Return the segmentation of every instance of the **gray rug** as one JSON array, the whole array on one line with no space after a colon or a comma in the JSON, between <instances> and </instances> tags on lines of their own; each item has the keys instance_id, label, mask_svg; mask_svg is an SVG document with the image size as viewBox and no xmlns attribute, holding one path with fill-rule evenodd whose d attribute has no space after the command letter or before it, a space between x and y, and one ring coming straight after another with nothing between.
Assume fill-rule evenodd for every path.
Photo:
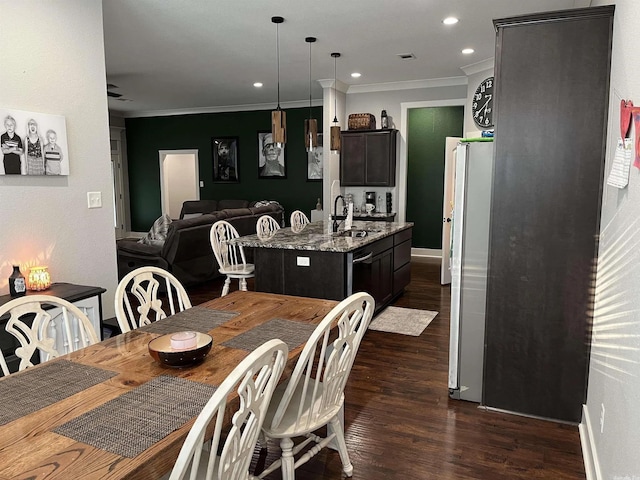
<instances>
[{"instance_id":1,"label":"gray rug","mask_svg":"<svg viewBox=\"0 0 640 480\"><path fill-rule=\"evenodd\" d=\"M431 311L388 306L374 318L368 329L373 330L415 336L419 336L435 317L439 312Z\"/></svg>"}]
</instances>

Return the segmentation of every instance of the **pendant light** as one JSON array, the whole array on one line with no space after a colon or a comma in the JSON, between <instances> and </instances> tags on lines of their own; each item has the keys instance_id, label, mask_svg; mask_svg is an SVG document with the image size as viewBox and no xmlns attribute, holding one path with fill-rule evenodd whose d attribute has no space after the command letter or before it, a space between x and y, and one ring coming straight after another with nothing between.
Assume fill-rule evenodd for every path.
<instances>
[{"instance_id":1,"label":"pendant light","mask_svg":"<svg viewBox=\"0 0 640 480\"><path fill-rule=\"evenodd\" d=\"M336 60L342 55L339 53L334 53L336 52L330 54L334 59L334 116L333 123L335 124L330 127L330 148L332 152L340 152L341 146L341 129L338 123L337 114L337 91L336 68Z\"/></svg>"},{"instance_id":2,"label":"pendant light","mask_svg":"<svg viewBox=\"0 0 640 480\"><path fill-rule=\"evenodd\" d=\"M278 25L284 22L284 18L279 16L275 16L271 18L272 23L276 23L276 41L277 63L277 109L271 112L272 136L272 140L277 148L282 148L286 142L286 112L282 111L280 105L280 91L279 52L279 34Z\"/></svg>"},{"instance_id":3,"label":"pendant light","mask_svg":"<svg viewBox=\"0 0 640 480\"><path fill-rule=\"evenodd\" d=\"M318 147L317 128L317 120L312 118L312 88L311 57L311 45L316 41L316 37L306 37L305 40L309 45L309 118L305 120L304 124L305 140L306 152L312 152Z\"/></svg>"}]
</instances>

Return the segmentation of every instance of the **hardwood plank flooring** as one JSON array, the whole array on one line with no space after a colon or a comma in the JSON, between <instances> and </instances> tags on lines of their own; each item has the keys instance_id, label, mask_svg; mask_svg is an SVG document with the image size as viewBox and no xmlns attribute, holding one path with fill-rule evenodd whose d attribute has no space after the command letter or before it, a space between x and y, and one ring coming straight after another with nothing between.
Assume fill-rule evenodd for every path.
<instances>
[{"instance_id":1,"label":"hardwood plank flooring","mask_svg":"<svg viewBox=\"0 0 640 480\"><path fill-rule=\"evenodd\" d=\"M577 427L483 410L476 403L449 399L447 386L449 337L450 288L439 285L439 264L412 262L412 281L403 295L394 302L395 306L439 311L438 315L421 335L417 337L370 331L364 337L345 392L346 440L356 480L409 479L440 479L449 480L484 479L488 480L525 479L581 480L586 479ZM340 479L342 475L340 458L337 452L325 449L296 472L296 480ZM222 280L187 290L194 305L221 295ZM267 463L277 458L279 451L277 444L270 442ZM279 479L282 475L277 471L266 478ZM237 289L237 280L231 289Z\"/></svg>"}]
</instances>

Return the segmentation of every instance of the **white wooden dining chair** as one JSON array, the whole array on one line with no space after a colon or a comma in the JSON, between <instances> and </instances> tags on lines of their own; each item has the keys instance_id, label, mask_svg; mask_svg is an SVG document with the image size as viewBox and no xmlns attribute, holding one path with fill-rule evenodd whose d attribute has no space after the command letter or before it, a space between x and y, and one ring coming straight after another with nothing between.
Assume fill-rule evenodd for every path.
<instances>
[{"instance_id":1,"label":"white wooden dining chair","mask_svg":"<svg viewBox=\"0 0 640 480\"><path fill-rule=\"evenodd\" d=\"M290 219L290 224L292 229L302 227L310 222L307 216L300 210L296 210L291 213Z\"/></svg>"},{"instance_id":2,"label":"white wooden dining chair","mask_svg":"<svg viewBox=\"0 0 640 480\"><path fill-rule=\"evenodd\" d=\"M158 267L150 266L143 266L125 275L117 286L114 299L116 318L122 333L135 329L192 307L189 297L185 289L178 279L171 273Z\"/></svg>"},{"instance_id":3,"label":"white wooden dining chair","mask_svg":"<svg viewBox=\"0 0 640 480\"><path fill-rule=\"evenodd\" d=\"M226 276L221 296L228 295L231 279L239 279L239 289L243 291L247 291L247 284L246 279L255 276L255 265L246 262L245 254L243 248L240 246L228 244L229 240L240 237L233 225L221 219L213 224L210 231L210 242L219 267L219 272Z\"/></svg>"},{"instance_id":4,"label":"white wooden dining chair","mask_svg":"<svg viewBox=\"0 0 640 480\"><path fill-rule=\"evenodd\" d=\"M269 402L287 361L288 349L285 343L278 339L272 339L260 346L241 361L220 385L197 418L185 440L168 480L182 480L190 470L190 479L245 479L254 478L249 473L249 467ZM225 438L221 440L221 434L225 419L231 419L231 427ZM229 397L236 390L241 401L227 404ZM213 429L213 438L205 444L205 433ZM230 405L239 405L234 412L225 412ZM213 428L208 427L215 421Z\"/></svg>"},{"instance_id":5,"label":"white wooden dining chair","mask_svg":"<svg viewBox=\"0 0 640 480\"><path fill-rule=\"evenodd\" d=\"M3 354L1 350L0 351L0 370L2 374L2 376L8 376L10 373L5 359Z\"/></svg>"},{"instance_id":6,"label":"white wooden dining chair","mask_svg":"<svg viewBox=\"0 0 640 480\"><path fill-rule=\"evenodd\" d=\"M260 474L258 478L263 478L278 468L282 468L282 479L295 480L295 468L305 463L330 443L335 444L339 452L345 475L352 476L353 468L347 452L341 415L344 402L343 392L360 344L372 318L375 304L371 295L361 292L352 295L341 302L328 313L310 336L287 383L282 384L276 389L267 413L262 430L265 437L280 439L281 457ZM328 435L324 438L312 433L326 425ZM337 322L338 334L336 340L330 341L332 325ZM295 460L296 456L312 442L316 443ZM308 437L294 446L293 437ZM260 444L266 448L266 442L263 437Z\"/></svg>"},{"instance_id":7,"label":"white wooden dining chair","mask_svg":"<svg viewBox=\"0 0 640 480\"><path fill-rule=\"evenodd\" d=\"M19 341L20 345L15 351L15 355L20 359L18 370L23 370L34 365L33 356L37 351L40 355L40 362L44 362L56 357L69 353L93 344L98 343L99 339L89 318L76 306L64 299L49 295L29 295L12 300L0 307L0 316L8 314L9 318L5 327L7 332L11 334ZM6 364L3 360L2 371L6 370Z\"/></svg>"},{"instance_id":8,"label":"white wooden dining chair","mask_svg":"<svg viewBox=\"0 0 640 480\"><path fill-rule=\"evenodd\" d=\"M259 217L256 223L256 232L258 237L263 238L272 236L276 231L280 229L280 226L276 220L272 216L268 215L264 215Z\"/></svg>"}]
</instances>

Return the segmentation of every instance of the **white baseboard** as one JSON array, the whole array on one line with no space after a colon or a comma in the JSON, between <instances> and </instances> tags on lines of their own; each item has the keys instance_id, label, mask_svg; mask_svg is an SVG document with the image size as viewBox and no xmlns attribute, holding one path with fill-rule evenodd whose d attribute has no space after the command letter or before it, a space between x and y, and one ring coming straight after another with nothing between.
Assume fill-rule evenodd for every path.
<instances>
[{"instance_id":1,"label":"white baseboard","mask_svg":"<svg viewBox=\"0 0 640 480\"><path fill-rule=\"evenodd\" d=\"M413 248L412 248L411 251L411 257L420 257L441 258L442 256L442 250L440 249Z\"/></svg>"},{"instance_id":2,"label":"white baseboard","mask_svg":"<svg viewBox=\"0 0 640 480\"><path fill-rule=\"evenodd\" d=\"M594 437L588 410L587 405L583 405L583 414L582 421L579 426L579 430L586 476L586 480L602 480L602 477L595 447Z\"/></svg>"}]
</instances>

